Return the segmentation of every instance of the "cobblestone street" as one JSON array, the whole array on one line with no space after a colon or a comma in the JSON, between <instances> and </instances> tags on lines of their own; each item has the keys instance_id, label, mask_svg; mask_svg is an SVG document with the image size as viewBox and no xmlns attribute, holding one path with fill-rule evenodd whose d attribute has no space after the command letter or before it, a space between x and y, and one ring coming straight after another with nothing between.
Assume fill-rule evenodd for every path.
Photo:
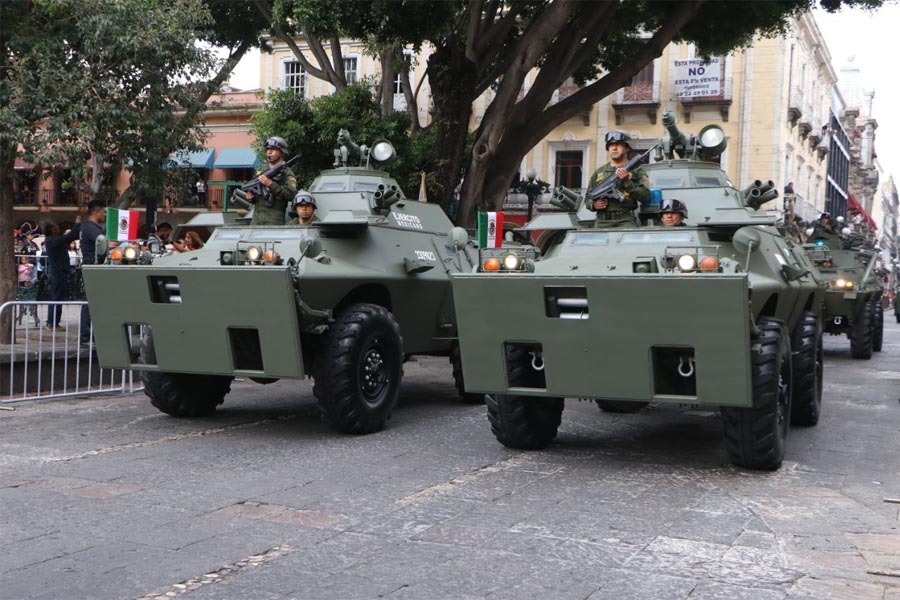
<instances>
[{"instance_id":1,"label":"cobblestone street","mask_svg":"<svg viewBox=\"0 0 900 600\"><path fill-rule=\"evenodd\" d=\"M884 350L869 361L851 360L846 338L827 338L823 417L818 427L791 429L785 465L775 473L748 472L728 465L721 440L721 422L714 412L655 405L636 415L602 414L593 403L568 400L558 441L544 452L515 452L500 446L492 436L482 407L459 404L445 358L406 363L401 404L385 432L359 438L333 433L319 418L309 382L237 383L216 416L182 421L157 412L143 395L23 402L0 414L0 504L3 508L0 598L350 599L367 598L778 599L900 600L900 443L898 439L900 326L886 313Z\"/></svg>"}]
</instances>

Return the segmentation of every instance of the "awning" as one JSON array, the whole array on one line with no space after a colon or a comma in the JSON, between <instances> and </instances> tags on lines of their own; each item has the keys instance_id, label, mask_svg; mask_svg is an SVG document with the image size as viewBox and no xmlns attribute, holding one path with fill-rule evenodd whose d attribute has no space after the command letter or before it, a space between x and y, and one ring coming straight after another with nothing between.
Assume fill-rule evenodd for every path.
<instances>
[{"instance_id":1,"label":"awning","mask_svg":"<svg viewBox=\"0 0 900 600\"><path fill-rule=\"evenodd\" d=\"M176 168L190 168L207 169L212 168L214 157L214 150L210 149L203 149L203 150L192 152L179 151L170 155L170 159L177 163ZM171 165L167 163L163 168L169 168Z\"/></svg>"},{"instance_id":2,"label":"awning","mask_svg":"<svg viewBox=\"0 0 900 600\"><path fill-rule=\"evenodd\" d=\"M849 193L848 200L848 209L851 215L861 215L868 224L875 230L877 230L877 226L875 222L862 205L855 197L853 193Z\"/></svg>"},{"instance_id":3,"label":"awning","mask_svg":"<svg viewBox=\"0 0 900 600\"><path fill-rule=\"evenodd\" d=\"M31 170L35 169L35 165L26 162L22 159L17 157L14 164L14 170Z\"/></svg>"},{"instance_id":4,"label":"awning","mask_svg":"<svg viewBox=\"0 0 900 600\"><path fill-rule=\"evenodd\" d=\"M226 169L237 168L258 168L260 164L258 156L252 148L225 148L220 150L214 164L214 168Z\"/></svg>"}]
</instances>

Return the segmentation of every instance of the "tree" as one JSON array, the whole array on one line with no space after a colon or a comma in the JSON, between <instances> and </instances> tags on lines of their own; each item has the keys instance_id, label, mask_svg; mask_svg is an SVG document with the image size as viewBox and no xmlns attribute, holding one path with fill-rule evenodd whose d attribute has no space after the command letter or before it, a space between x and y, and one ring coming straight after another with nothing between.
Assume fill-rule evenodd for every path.
<instances>
[{"instance_id":1,"label":"tree","mask_svg":"<svg viewBox=\"0 0 900 600\"><path fill-rule=\"evenodd\" d=\"M22 145L21 157L36 164L70 166L77 183L85 176L87 159L92 158L91 177L86 189L98 194L104 174L130 160L135 187L154 195L166 177L160 166L172 150L197 144L200 138L195 129L207 99L238 60L242 49L255 42L257 31L243 32L225 65L211 78L217 65L212 48L195 43L201 36L214 42L235 33L227 27L212 31L213 18L203 0L115 0L85 3L74 0L25 0L0 3L0 50L3 54L0 66L0 242L10 249L13 214L12 174L14 162ZM15 298L15 271L9 255L0 260L0 302ZM229 11L224 0L206 0L223 8L234 24L240 17L239 5ZM0 335L7 336L10 328L0 323Z\"/></svg>"}]
</instances>

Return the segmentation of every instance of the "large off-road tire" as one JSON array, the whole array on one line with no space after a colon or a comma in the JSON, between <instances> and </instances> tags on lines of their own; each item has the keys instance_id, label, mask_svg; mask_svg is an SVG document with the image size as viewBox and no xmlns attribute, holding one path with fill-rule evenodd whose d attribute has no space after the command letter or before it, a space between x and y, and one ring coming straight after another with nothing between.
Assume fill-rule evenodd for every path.
<instances>
[{"instance_id":1,"label":"large off-road tire","mask_svg":"<svg viewBox=\"0 0 900 600\"><path fill-rule=\"evenodd\" d=\"M403 344L398 323L389 310L376 304L358 303L344 309L324 334L314 369L314 393L325 418L336 430L354 434L367 434L381 430L390 418L398 400L402 376Z\"/></svg>"},{"instance_id":2,"label":"large off-road tire","mask_svg":"<svg viewBox=\"0 0 900 600\"><path fill-rule=\"evenodd\" d=\"M648 402L634 402L598 399L597 399L595 401L600 409L605 412L623 414L631 414L639 412L649 404Z\"/></svg>"},{"instance_id":3,"label":"large off-road tire","mask_svg":"<svg viewBox=\"0 0 900 600\"><path fill-rule=\"evenodd\" d=\"M492 431L498 441L509 448L532 450L546 448L557 435L564 406L564 398L552 397L536 397L497 394L485 396ZM523 348L516 348L508 351L509 379L511 385L526 386L531 385L535 374L528 351Z\"/></svg>"},{"instance_id":4,"label":"large off-road tire","mask_svg":"<svg viewBox=\"0 0 900 600\"><path fill-rule=\"evenodd\" d=\"M207 416L213 413L224 400L230 389L232 378L227 376L146 371L140 371L140 377L144 387L144 392L150 399L152 405L162 412L175 417L186 418ZM156 364L156 356L152 338L148 332L141 336L139 362L143 364Z\"/></svg>"},{"instance_id":5,"label":"large off-road tire","mask_svg":"<svg viewBox=\"0 0 900 600\"><path fill-rule=\"evenodd\" d=\"M873 316L871 307L867 301L861 308L858 313L848 337L850 341L851 357L858 359L871 359L873 350Z\"/></svg>"},{"instance_id":6,"label":"large off-road tire","mask_svg":"<svg viewBox=\"0 0 900 600\"><path fill-rule=\"evenodd\" d=\"M775 470L781 466L784 456L791 411L791 364L790 343L783 324L779 320L763 317L757 322L761 333L753 339L751 347L751 360L753 407L722 407L725 445L731 460L735 465L751 469L764 470Z\"/></svg>"},{"instance_id":7,"label":"large off-road tire","mask_svg":"<svg viewBox=\"0 0 900 600\"><path fill-rule=\"evenodd\" d=\"M482 404L486 401L484 394L466 392L465 387L461 358L461 352L458 342L453 342L449 360L451 364L455 386L462 401L468 404Z\"/></svg>"},{"instance_id":8,"label":"large off-road tire","mask_svg":"<svg viewBox=\"0 0 900 600\"><path fill-rule=\"evenodd\" d=\"M882 350L883 340L884 310L880 300L871 300L873 315L873 339L872 348L874 352L879 352Z\"/></svg>"},{"instance_id":9,"label":"large off-road tire","mask_svg":"<svg viewBox=\"0 0 900 600\"><path fill-rule=\"evenodd\" d=\"M820 318L814 312L804 312L795 329L792 338L792 352L793 395L791 405L791 425L812 426L817 424L820 415L822 394L824 358L822 326Z\"/></svg>"}]
</instances>

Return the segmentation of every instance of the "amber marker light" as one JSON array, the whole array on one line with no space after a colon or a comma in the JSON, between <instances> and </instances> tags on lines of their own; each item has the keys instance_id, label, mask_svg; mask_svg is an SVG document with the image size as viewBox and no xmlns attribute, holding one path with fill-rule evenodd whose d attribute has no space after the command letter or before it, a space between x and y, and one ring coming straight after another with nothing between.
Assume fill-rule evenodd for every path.
<instances>
[{"instance_id":1,"label":"amber marker light","mask_svg":"<svg viewBox=\"0 0 900 600\"><path fill-rule=\"evenodd\" d=\"M719 262L717 258L712 256L707 256L700 261L699 266L701 271L714 271L718 270Z\"/></svg>"},{"instance_id":2,"label":"amber marker light","mask_svg":"<svg viewBox=\"0 0 900 600\"><path fill-rule=\"evenodd\" d=\"M484 261L483 266L484 271L496 271L500 270L501 264L500 260L496 258L489 258Z\"/></svg>"},{"instance_id":3,"label":"amber marker light","mask_svg":"<svg viewBox=\"0 0 900 600\"><path fill-rule=\"evenodd\" d=\"M263 255L263 261L266 263L273 264L278 260L278 255L275 251L270 249L265 251Z\"/></svg>"},{"instance_id":4,"label":"amber marker light","mask_svg":"<svg viewBox=\"0 0 900 600\"><path fill-rule=\"evenodd\" d=\"M114 261L118 261L122 260L123 256L122 251L117 248L115 249L110 250L109 254L110 260Z\"/></svg>"}]
</instances>

